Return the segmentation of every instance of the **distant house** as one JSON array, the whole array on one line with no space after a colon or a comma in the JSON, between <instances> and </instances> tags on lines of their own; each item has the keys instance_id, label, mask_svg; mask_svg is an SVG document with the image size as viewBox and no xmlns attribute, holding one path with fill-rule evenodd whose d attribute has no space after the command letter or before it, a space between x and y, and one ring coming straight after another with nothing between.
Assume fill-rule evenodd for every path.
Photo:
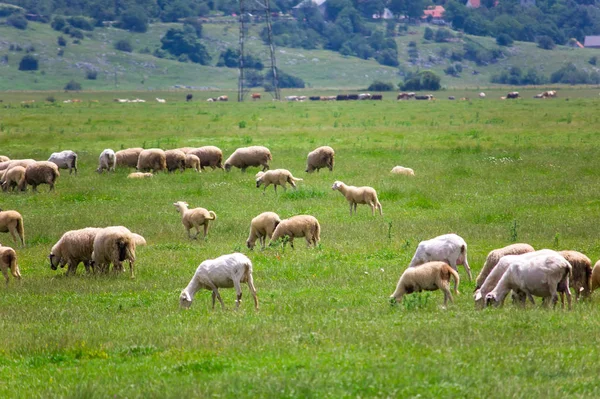
<instances>
[{"instance_id":1,"label":"distant house","mask_svg":"<svg viewBox=\"0 0 600 399\"><path fill-rule=\"evenodd\" d=\"M439 6L429 6L427 9L423 11L423 15L421 17L422 20L428 19L431 17L432 22L439 21L443 21L443 15L445 11L444 7L437 5Z\"/></svg>"},{"instance_id":2,"label":"distant house","mask_svg":"<svg viewBox=\"0 0 600 399\"><path fill-rule=\"evenodd\" d=\"M393 13L387 8L384 8L383 13L380 14L378 13L373 14L372 17L374 19L383 19L387 20L389 19L393 19L394 17Z\"/></svg>"},{"instance_id":3,"label":"distant house","mask_svg":"<svg viewBox=\"0 0 600 399\"><path fill-rule=\"evenodd\" d=\"M585 48L600 48L600 36L585 36L584 45Z\"/></svg>"},{"instance_id":4,"label":"distant house","mask_svg":"<svg viewBox=\"0 0 600 399\"><path fill-rule=\"evenodd\" d=\"M325 16L326 14L326 4L325 4L327 0L304 0L292 8L292 14L293 14L299 9L306 6L311 4L311 3L316 6L321 14L321 15Z\"/></svg>"},{"instance_id":5,"label":"distant house","mask_svg":"<svg viewBox=\"0 0 600 399\"><path fill-rule=\"evenodd\" d=\"M466 7L471 8L480 8L481 4L481 1L479 0L468 0L466 4Z\"/></svg>"},{"instance_id":6,"label":"distant house","mask_svg":"<svg viewBox=\"0 0 600 399\"><path fill-rule=\"evenodd\" d=\"M578 40L574 38L570 38L572 39L569 39L566 45L569 47L576 48L584 48L584 44L583 46Z\"/></svg>"}]
</instances>

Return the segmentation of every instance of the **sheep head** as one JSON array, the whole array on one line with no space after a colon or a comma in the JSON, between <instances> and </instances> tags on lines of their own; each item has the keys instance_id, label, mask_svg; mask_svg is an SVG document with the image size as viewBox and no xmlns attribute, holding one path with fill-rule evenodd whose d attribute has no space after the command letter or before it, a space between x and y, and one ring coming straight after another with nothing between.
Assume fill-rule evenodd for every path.
<instances>
[{"instance_id":1,"label":"sheep head","mask_svg":"<svg viewBox=\"0 0 600 399\"><path fill-rule=\"evenodd\" d=\"M180 307L184 309L188 309L190 308L192 303L192 299L188 292L184 291L182 291L180 295Z\"/></svg>"},{"instance_id":2,"label":"sheep head","mask_svg":"<svg viewBox=\"0 0 600 399\"><path fill-rule=\"evenodd\" d=\"M50 262L51 269L56 271L60 263L60 258L55 255L52 253L50 253L48 257Z\"/></svg>"},{"instance_id":3,"label":"sheep head","mask_svg":"<svg viewBox=\"0 0 600 399\"><path fill-rule=\"evenodd\" d=\"M340 181L335 181L332 186L332 190L339 190L340 188L344 183Z\"/></svg>"}]
</instances>

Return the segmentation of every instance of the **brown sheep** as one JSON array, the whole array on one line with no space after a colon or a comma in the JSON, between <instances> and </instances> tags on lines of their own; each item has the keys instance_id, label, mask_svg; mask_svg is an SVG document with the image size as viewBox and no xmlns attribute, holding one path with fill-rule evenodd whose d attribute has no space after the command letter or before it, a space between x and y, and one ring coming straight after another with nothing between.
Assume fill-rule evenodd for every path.
<instances>
[{"instance_id":1,"label":"brown sheep","mask_svg":"<svg viewBox=\"0 0 600 399\"><path fill-rule=\"evenodd\" d=\"M143 148L127 148L129 149L120 150L115 153L116 159L116 165L126 167L132 168L136 168L140 154L143 150Z\"/></svg>"},{"instance_id":2,"label":"brown sheep","mask_svg":"<svg viewBox=\"0 0 600 399\"><path fill-rule=\"evenodd\" d=\"M53 191L56 181L60 175L58 167L55 163L46 161L39 161L27 166L25 173L25 177L22 185L19 189L25 190L27 185L31 185L34 192L37 192L37 186L41 184L48 184L50 187L49 191Z\"/></svg>"},{"instance_id":3,"label":"brown sheep","mask_svg":"<svg viewBox=\"0 0 600 399\"><path fill-rule=\"evenodd\" d=\"M142 151L139 156L138 161L136 168L138 171L145 172L151 170L154 174L155 172L167 169L166 158L165 152L160 149L148 149Z\"/></svg>"},{"instance_id":4,"label":"brown sheep","mask_svg":"<svg viewBox=\"0 0 600 399\"><path fill-rule=\"evenodd\" d=\"M458 273L447 263L438 261L433 261L414 267L407 268L401 276L394 292L390 297L393 301L401 302L403 296L414 292L429 291L433 291L439 289L444 292L444 306L446 306L448 300L453 301L449 288L450 277L454 277L454 291L458 295L458 287L460 280Z\"/></svg>"},{"instance_id":5,"label":"brown sheep","mask_svg":"<svg viewBox=\"0 0 600 399\"><path fill-rule=\"evenodd\" d=\"M186 171L185 170L185 166L186 154L179 150L175 149L176 150L169 150L165 151L167 170L170 172L174 171L178 169L182 172Z\"/></svg>"},{"instance_id":6,"label":"brown sheep","mask_svg":"<svg viewBox=\"0 0 600 399\"><path fill-rule=\"evenodd\" d=\"M8 270L10 269L11 273L14 278L21 279L20 269L17 263L17 256L15 250L9 247L0 246L0 270L1 270L6 282L7 286L9 282L9 277Z\"/></svg>"},{"instance_id":7,"label":"brown sheep","mask_svg":"<svg viewBox=\"0 0 600 399\"><path fill-rule=\"evenodd\" d=\"M23 219L20 213L14 210L10 210L4 211L0 210L0 232L10 232L11 235L15 243L18 243L17 236L18 235L20 239L22 246L25 246L24 231Z\"/></svg>"},{"instance_id":8,"label":"brown sheep","mask_svg":"<svg viewBox=\"0 0 600 399\"><path fill-rule=\"evenodd\" d=\"M572 266L572 276L569 280L570 286L574 288L575 292L576 300L579 300L580 293L584 299L589 297L591 293L591 285L592 271L591 260L585 255L577 251L563 250L558 253L565 258Z\"/></svg>"},{"instance_id":9,"label":"brown sheep","mask_svg":"<svg viewBox=\"0 0 600 399\"><path fill-rule=\"evenodd\" d=\"M211 167L213 170L217 168L224 169L223 164L223 155L222 150L215 146L202 146L204 147L194 148L187 152L187 154L192 154L197 156L200 160L200 165L203 171L205 167Z\"/></svg>"},{"instance_id":10,"label":"brown sheep","mask_svg":"<svg viewBox=\"0 0 600 399\"><path fill-rule=\"evenodd\" d=\"M318 221L314 216L308 215L298 215L287 219L281 220L275 229L271 238L270 245L276 242L279 238L288 237L291 247L294 248L293 241L295 237L305 237L308 248L312 244L315 248L320 240L320 225ZM283 247L285 247L285 242L284 240Z\"/></svg>"}]
</instances>

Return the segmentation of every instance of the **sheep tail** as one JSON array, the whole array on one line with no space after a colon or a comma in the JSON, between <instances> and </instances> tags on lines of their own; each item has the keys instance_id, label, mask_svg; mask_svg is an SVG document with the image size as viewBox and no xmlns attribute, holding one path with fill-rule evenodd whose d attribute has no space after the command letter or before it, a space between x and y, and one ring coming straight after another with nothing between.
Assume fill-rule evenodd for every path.
<instances>
[{"instance_id":1,"label":"sheep tail","mask_svg":"<svg viewBox=\"0 0 600 399\"><path fill-rule=\"evenodd\" d=\"M17 258L15 254L11 254L10 265L11 272L14 277L20 279L21 277L20 271L17 262Z\"/></svg>"},{"instance_id":2,"label":"sheep tail","mask_svg":"<svg viewBox=\"0 0 600 399\"><path fill-rule=\"evenodd\" d=\"M458 287L460 282L460 278L458 272L454 270L451 266L446 266L447 271L454 277L454 290L455 294L458 294Z\"/></svg>"},{"instance_id":3,"label":"sheep tail","mask_svg":"<svg viewBox=\"0 0 600 399\"><path fill-rule=\"evenodd\" d=\"M217 217L215 213L216 212L210 211L208 212L210 216L211 216L213 217L209 219L211 220L216 220Z\"/></svg>"},{"instance_id":4,"label":"sheep tail","mask_svg":"<svg viewBox=\"0 0 600 399\"><path fill-rule=\"evenodd\" d=\"M293 182L299 181L303 181L303 179L301 178L296 178L292 176L291 179Z\"/></svg>"},{"instance_id":5,"label":"sheep tail","mask_svg":"<svg viewBox=\"0 0 600 399\"><path fill-rule=\"evenodd\" d=\"M73 158L71 167L75 169L77 169L77 159L78 157L76 153L75 156Z\"/></svg>"},{"instance_id":6,"label":"sheep tail","mask_svg":"<svg viewBox=\"0 0 600 399\"><path fill-rule=\"evenodd\" d=\"M25 246L25 242L24 229L22 217L17 220L17 224L16 228L19 236L20 236L22 243L23 246Z\"/></svg>"},{"instance_id":7,"label":"sheep tail","mask_svg":"<svg viewBox=\"0 0 600 399\"><path fill-rule=\"evenodd\" d=\"M315 247L317 244L319 240L320 242L320 226L317 222L314 227L313 238Z\"/></svg>"}]
</instances>

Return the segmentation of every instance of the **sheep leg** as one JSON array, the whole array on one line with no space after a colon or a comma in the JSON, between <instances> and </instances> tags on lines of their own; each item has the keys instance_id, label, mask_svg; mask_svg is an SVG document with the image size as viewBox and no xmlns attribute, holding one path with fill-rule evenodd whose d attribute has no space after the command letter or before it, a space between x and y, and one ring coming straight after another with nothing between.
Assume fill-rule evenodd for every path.
<instances>
[{"instance_id":1,"label":"sheep leg","mask_svg":"<svg viewBox=\"0 0 600 399\"><path fill-rule=\"evenodd\" d=\"M3 267L0 267L2 270L2 274L4 275L5 281L5 283L8 287L9 282L9 278L8 269L6 266L1 266Z\"/></svg>"},{"instance_id":2,"label":"sheep leg","mask_svg":"<svg viewBox=\"0 0 600 399\"><path fill-rule=\"evenodd\" d=\"M204 239L208 238L207 237L208 230L209 226L207 222L205 222L204 227Z\"/></svg>"},{"instance_id":3,"label":"sheep leg","mask_svg":"<svg viewBox=\"0 0 600 399\"><path fill-rule=\"evenodd\" d=\"M241 301L242 296L242 292L241 288L240 283L237 279L234 279L233 281L236 292L236 309L238 309Z\"/></svg>"},{"instance_id":4,"label":"sheep leg","mask_svg":"<svg viewBox=\"0 0 600 399\"><path fill-rule=\"evenodd\" d=\"M370 205L372 212L372 216L374 216L375 205L372 203L368 204Z\"/></svg>"},{"instance_id":5,"label":"sheep leg","mask_svg":"<svg viewBox=\"0 0 600 399\"><path fill-rule=\"evenodd\" d=\"M251 274L248 275L247 283L250 291L253 297L255 305L255 310L258 310L259 307L258 302L256 291L253 281L253 278Z\"/></svg>"},{"instance_id":6,"label":"sheep leg","mask_svg":"<svg viewBox=\"0 0 600 399\"><path fill-rule=\"evenodd\" d=\"M358 213L357 212L357 205L359 204L355 203L354 204L354 214Z\"/></svg>"},{"instance_id":7,"label":"sheep leg","mask_svg":"<svg viewBox=\"0 0 600 399\"><path fill-rule=\"evenodd\" d=\"M13 225L12 225L9 227L10 233L15 243L18 244L19 240L18 242L17 237L15 233L16 231L16 227Z\"/></svg>"},{"instance_id":8,"label":"sheep leg","mask_svg":"<svg viewBox=\"0 0 600 399\"><path fill-rule=\"evenodd\" d=\"M353 206L352 202L350 202L350 216L352 216Z\"/></svg>"},{"instance_id":9,"label":"sheep leg","mask_svg":"<svg viewBox=\"0 0 600 399\"><path fill-rule=\"evenodd\" d=\"M217 288L215 287L216 296L219 301L221 304L223 311L225 308L225 307L222 299L219 293Z\"/></svg>"},{"instance_id":10,"label":"sheep leg","mask_svg":"<svg viewBox=\"0 0 600 399\"><path fill-rule=\"evenodd\" d=\"M289 240L291 248L294 249L294 246L293 241L294 237L292 236L290 236Z\"/></svg>"},{"instance_id":11,"label":"sheep leg","mask_svg":"<svg viewBox=\"0 0 600 399\"><path fill-rule=\"evenodd\" d=\"M215 289L213 289L212 294L212 309L214 310L215 307L216 293Z\"/></svg>"},{"instance_id":12,"label":"sheep leg","mask_svg":"<svg viewBox=\"0 0 600 399\"><path fill-rule=\"evenodd\" d=\"M447 282L443 282L440 286L440 289L443 291L444 295L444 307L446 307L448 299L451 303L453 303L453 298L449 289L449 286Z\"/></svg>"},{"instance_id":13,"label":"sheep leg","mask_svg":"<svg viewBox=\"0 0 600 399\"><path fill-rule=\"evenodd\" d=\"M133 279L135 278L134 271L134 262L130 260L129 259L130 273L130 278Z\"/></svg>"},{"instance_id":14,"label":"sheep leg","mask_svg":"<svg viewBox=\"0 0 600 399\"><path fill-rule=\"evenodd\" d=\"M68 266L66 273L67 276L71 275L75 275L76 274L77 264L74 264L74 262L70 262L69 261Z\"/></svg>"},{"instance_id":15,"label":"sheep leg","mask_svg":"<svg viewBox=\"0 0 600 399\"><path fill-rule=\"evenodd\" d=\"M570 290L567 283L567 287L565 292L567 299L568 306L568 310L571 310L572 308L572 296Z\"/></svg>"}]
</instances>

